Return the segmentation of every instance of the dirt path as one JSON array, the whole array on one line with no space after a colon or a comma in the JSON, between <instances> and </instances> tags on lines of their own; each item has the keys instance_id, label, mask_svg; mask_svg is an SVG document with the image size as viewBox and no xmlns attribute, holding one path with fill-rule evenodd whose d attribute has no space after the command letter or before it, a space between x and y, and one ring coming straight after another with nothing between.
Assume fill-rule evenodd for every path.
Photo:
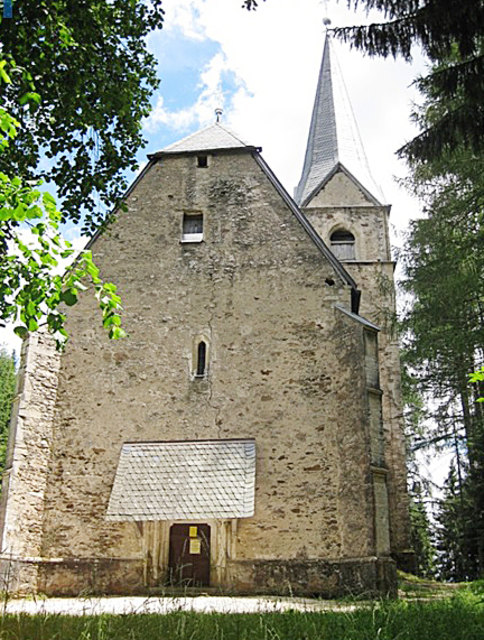
<instances>
[{"instance_id":1,"label":"dirt path","mask_svg":"<svg viewBox=\"0 0 484 640\"><path fill-rule=\"evenodd\" d=\"M235 613L281 612L289 610L308 611L322 611L327 610L350 611L363 604L346 604L330 601L298 598L253 597L202 596L194 597L113 597L12 599L0 606L2 613L15 614L19 613L36 614L42 613L49 614L92 615L103 614L154 613L163 614L181 610L208 613L212 612Z\"/></svg>"}]
</instances>

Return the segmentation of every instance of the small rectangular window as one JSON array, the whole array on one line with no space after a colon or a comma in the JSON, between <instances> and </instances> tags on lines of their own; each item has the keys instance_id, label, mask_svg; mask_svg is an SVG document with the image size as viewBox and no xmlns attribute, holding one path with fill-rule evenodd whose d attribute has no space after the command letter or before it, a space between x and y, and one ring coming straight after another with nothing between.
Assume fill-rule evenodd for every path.
<instances>
[{"instance_id":1,"label":"small rectangular window","mask_svg":"<svg viewBox=\"0 0 484 640\"><path fill-rule=\"evenodd\" d=\"M183 221L183 227L182 242L201 242L203 239L203 214L184 214Z\"/></svg>"},{"instance_id":2,"label":"small rectangular window","mask_svg":"<svg viewBox=\"0 0 484 640\"><path fill-rule=\"evenodd\" d=\"M203 156L197 156L197 167L201 168L205 168L208 167L208 157L205 155L201 155Z\"/></svg>"}]
</instances>

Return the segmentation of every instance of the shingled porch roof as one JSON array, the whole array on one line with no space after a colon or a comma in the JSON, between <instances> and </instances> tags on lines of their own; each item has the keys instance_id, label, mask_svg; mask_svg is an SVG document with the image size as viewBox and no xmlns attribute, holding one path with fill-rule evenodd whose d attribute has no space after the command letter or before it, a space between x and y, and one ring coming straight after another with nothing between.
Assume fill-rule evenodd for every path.
<instances>
[{"instance_id":1,"label":"shingled porch roof","mask_svg":"<svg viewBox=\"0 0 484 640\"><path fill-rule=\"evenodd\" d=\"M196 520L241 518L253 516L254 511L255 471L256 452L254 439L226 440L125 443L122 448L106 516L106 520L119 521Z\"/></svg>"}]
</instances>

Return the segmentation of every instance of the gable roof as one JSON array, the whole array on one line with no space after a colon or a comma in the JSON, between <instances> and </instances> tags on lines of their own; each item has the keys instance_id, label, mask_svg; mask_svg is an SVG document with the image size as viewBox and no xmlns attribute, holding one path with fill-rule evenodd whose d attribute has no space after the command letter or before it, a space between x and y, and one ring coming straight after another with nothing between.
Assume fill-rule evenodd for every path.
<instances>
[{"instance_id":1,"label":"gable roof","mask_svg":"<svg viewBox=\"0 0 484 640\"><path fill-rule=\"evenodd\" d=\"M364 149L343 78L333 51L331 37L327 35L325 43L308 138L305 159L301 178L295 193L295 200L303 207L319 190L338 165L346 169L347 173L372 201L379 206L383 197L371 174Z\"/></svg>"},{"instance_id":2,"label":"gable roof","mask_svg":"<svg viewBox=\"0 0 484 640\"><path fill-rule=\"evenodd\" d=\"M308 235L312 241L333 267L344 283L348 284L354 292L358 291L356 282L330 250L277 178L260 154L261 148L247 145L234 134L219 123L215 124L196 132L156 153L149 155L149 162L142 172L128 189L124 197L126 198L158 159L166 155L181 153L196 153L202 151L226 150L250 152L255 160ZM101 230L94 233L87 246L90 247L98 236ZM352 308L357 311L359 303L352 303Z\"/></svg>"},{"instance_id":3,"label":"gable roof","mask_svg":"<svg viewBox=\"0 0 484 640\"><path fill-rule=\"evenodd\" d=\"M304 202L299 206L303 207L310 202L318 195L337 173L343 173L372 204L382 206L381 204L366 188L339 160L318 185L305 197Z\"/></svg>"},{"instance_id":4,"label":"gable roof","mask_svg":"<svg viewBox=\"0 0 484 640\"><path fill-rule=\"evenodd\" d=\"M149 442L125 443L122 448L106 516L106 520L119 521L183 520L251 517L254 512L256 450L254 439L233 440Z\"/></svg>"},{"instance_id":5,"label":"gable roof","mask_svg":"<svg viewBox=\"0 0 484 640\"><path fill-rule=\"evenodd\" d=\"M357 289L357 285L355 281L341 263L330 250L316 231L307 218L284 188L273 172L259 153L254 152L253 156L272 184L315 245L330 263L344 282L352 287L352 289Z\"/></svg>"},{"instance_id":6,"label":"gable roof","mask_svg":"<svg viewBox=\"0 0 484 640\"><path fill-rule=\"evenodd\" d=\"M228 129L219 123L215 123L188 136L166 147L159 152L148 157L157 157L164 154L181 153L186 153L233 149L245 149L249 151L256 149L242 140Z\"/></svg>"}]
</instances>

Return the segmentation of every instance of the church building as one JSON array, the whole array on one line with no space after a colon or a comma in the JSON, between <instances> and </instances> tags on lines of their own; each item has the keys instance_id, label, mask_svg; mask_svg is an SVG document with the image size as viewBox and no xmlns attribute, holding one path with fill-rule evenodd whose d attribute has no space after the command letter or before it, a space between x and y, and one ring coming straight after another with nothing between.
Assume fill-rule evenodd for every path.
<instances>
[{"instance_id":1,"label":"church building","mask_svg":"<svg viewBox=\"0 0 484 640\"><path fill-rule=\"evenodd\" d=\"M125 339L111 342L99 324L95 300L88 290L68 312L69 341L64 353L57 353L50 338L41 332L32 334L23 345L2 493L0 570L9 592L40 592L51 595L163 593L169 588L220 593L279 593L329 596L395 594L397 565L405 567L411 557L397 339L392 330L395 301L388 226L389 210L372 178L329 38L324 49L302 175L293 200L263 159L261 149L245 142L218 122L154 154L126 194L126 208L106 232L94 235L89 246L104 278L115 283L122 298Z\"/></svg>"}]
</instances>

